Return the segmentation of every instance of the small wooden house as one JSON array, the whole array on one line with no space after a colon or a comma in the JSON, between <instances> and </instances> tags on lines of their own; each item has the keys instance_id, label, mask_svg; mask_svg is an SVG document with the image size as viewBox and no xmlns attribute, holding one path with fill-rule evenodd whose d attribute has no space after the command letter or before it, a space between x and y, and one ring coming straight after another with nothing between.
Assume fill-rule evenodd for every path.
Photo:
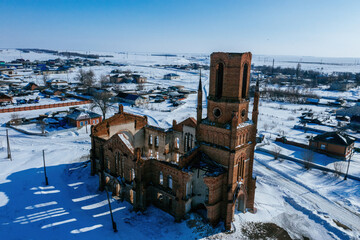
<instances>
[{"instance_id":1,"label":"small wooden house","mask_svg":"<svg viewBox=\"0 0 360 240\"><path fill-rule=\"evenodd\" d=\"M68 118L68 124L75 127L80 128L86 125L95 125L101 122L102 120L102 116L96 113L88 111L77 109L76 109L66 116L67 120Z\"/></svg>"},{"instance_id":2,"label":"small wooden house","mask_svg":"<svg viewBox=\"0 0 360 240\"><path fill-rule=\"evenodd\" d=\"M348 159L352 153L354 148L354 143L356 140L356 138L346 134L338 132L327 132L322 134L321 134L314 137L309 140L309 147L317 151L344 159Z\"/></svg>"},{"instance_id":3,"label":"small wooden house","mask_svg":"<svg viewBox=\"0 0 360 240\"><path fill-rule=\"evenodd\" d=\"M169 73L169 74L164 75L164 79L169 80L173 80L180 79L180 76L177 74L173 73Z\"/></svg>"},{"instance_id":4,"label":"small wooden house","mask_svg":"<svg viewBox=\"0 0 360 240\"><path fill-rule=\"evenodd\" d=\"M7 104L12 103L13 97L3 93L0 93L0 103L1 105L5 105Z\"/></svg>"}]
</instances>

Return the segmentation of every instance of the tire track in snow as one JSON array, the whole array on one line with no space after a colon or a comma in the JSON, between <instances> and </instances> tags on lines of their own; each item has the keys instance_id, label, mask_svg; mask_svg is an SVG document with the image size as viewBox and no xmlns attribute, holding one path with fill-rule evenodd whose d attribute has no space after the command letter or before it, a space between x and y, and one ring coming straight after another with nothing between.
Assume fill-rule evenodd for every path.
<instances>
[{"instance_id":1,"label":"tire track in snow","mask_svg":"<svg viewBox=\"0 0 360 240\"><path fill-rule=\"evenodd\" d=\"M314 221L324 226L328 231L333 233L341 239L360 238L360 225L359 227L360 217L347 209L329 200L314 190L296 180L284 173L270 166L264 162L256 158L255 159L256 163L260 163L255 166L265 177L273 179L277 183L279 187L285 190L285 195L284 200L297 210L302 212ZM339 228L335 227L333 220L336 220L352 229L352 232L346 231L346 232ZM324 219L328 217L328 220Z\"/></svg>"}]
</instances>

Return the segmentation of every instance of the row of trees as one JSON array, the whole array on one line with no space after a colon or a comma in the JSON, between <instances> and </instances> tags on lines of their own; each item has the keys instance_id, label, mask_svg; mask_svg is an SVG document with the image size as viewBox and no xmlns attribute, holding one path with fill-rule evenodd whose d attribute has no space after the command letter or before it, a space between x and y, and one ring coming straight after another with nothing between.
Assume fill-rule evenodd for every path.
<instances>
[{"instance_id":1,"label":"row of trees","mask_svg":"<svg viewBox=\"0 0 360 240\"><path fill-rule=\"evenodd\" d=\"M79 81L81 84L87 87L94 87L96 82L96 78L94 72L91 70L85 71L87 70L80 69L76 77L75 76L75 80ZM100 87L104 87L106 84L110 82L108 78L104 75L100 75L99 79L98 77L98 82L100 85Z\"/></svg>"},{"instance_id":2,"label":"row of trees","mask_svg":"<svg viewBox=\"0 0 360 240\"><path fill-rule=\"evenodd\" d=\"M270 99L268 100L285 102L298 103L303 103L305 102L307 98L318 98L318 96L309 92L310 91L301 90L294 88L283 89L273 88L266 88L266 87L261 90L261 98Z\"/></svg>"},{"instance_id":3,"label":"row of trees","mask_svg":"<svg viewBox=\"0 0 360 240\"><path fill-rule=\"evenodd\" d=\"M102 113L104 119L106 118L106 114L110 106L111 102L111 95L109 92L105 91L97 91L92 94L93 96L93 102L91 106L91 109L99 108ZM94 87L96 82L96 78L94 72L91 70L85 71L87 70L80 69L75 79L80 82L83 86L89 88ZM99 79L98 77L98 82L101 88L105 87L106 84L109 83L109 79L104 75L100 75Z\"/></svg>"},{"instance_id":4,"label":"row of trees","mask_svg":"<svg viewBox=\"0 0 360 240\"><path fill-rule=\"evenodd\" d=\"M322 72L313 70L305 70L301 69L301 65L302 64L298 63L296 68L287 68L268 66L253 66L252 68L259 71L268 76L272 76L268 80L270 84L275 84L280 82L284 79L282 79L276 75L280 74L293 76L291 80L297 85L302 85L310 87L316 87L320 84L324 85L328 85L334 82L340 82L346 80L354 80L358 84L360 84L360 73L343 72L334 74L323 74ZM302 81L302 79L308 79L313 81Z\"/></svg>"}]
</instances>

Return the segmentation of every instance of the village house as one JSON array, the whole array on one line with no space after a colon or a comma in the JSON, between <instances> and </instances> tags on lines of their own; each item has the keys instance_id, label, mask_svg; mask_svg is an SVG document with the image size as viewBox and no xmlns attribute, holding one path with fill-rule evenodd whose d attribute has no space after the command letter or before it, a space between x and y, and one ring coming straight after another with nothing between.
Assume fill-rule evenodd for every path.
<instances>
[{"instance_id":1,"label":"village house","mask_svg":"<svg viewBox=\"0 0 360 240\"><path fill-rule=\"evenodd\" d=\"M138 74L130 74L132 73L125 74L121 74L117 73L117 74L110 75L110 82L113 83L135 83L139 84L142 83L146 83L147 79L147 78Z\"/></svg>"},{"instance_id":2,"label":"village house","mask_svg":"<svg viewBox=\"0 0 360 240\"><path fill-rule=\"evenodd\" d=\"M15 70L11 68L0 68L0 74L7 75L11 75L15 74Z\"/></svg>"},{"instance_id":3,"label":"village house","mask_svg":"<svg viewBox=\"0 0 360 240\"><path fill-rule=\"evenodd\" d=\"M166 80L176 80L180 79L180 75L174 73L170 73L163 76L165 77L162 77Z\"/></svg>"},{"instance_id":4,"label":"village house","mask_svg":"<svg viewBox=\"0 0 360 240\"><path fill-rule=\"evenodd\" d=\"M134 74L132 75L134 80L137 84L146 83L147 79L147 78L138 74Z\"/></svg>"},{"instance_id":5,"label":"village house","mask_svg":"<svg viewBox=\"0 0 360 240\"><path fill-rule=\"evenodd\" d=\"M27 84L23 89L25 90L29 90L33 91L39 89L39 86L33 82L31 82Z\"/></svg>"},{"instance_id":6,"label":"village house","mask_svg":"<svg viewBox=\"0 0 360 240\"><path fill-rule=\"evenodd\" d=\"M113 74L115 75L110 75L110 82L113 83L122 83L125 78L125 75L121 74Z\"/></svg>"},{"instance_id":7,"label":"village house","mask_svg":"<svg viewBox=\"0 0 360 240\"><path fill-rule=\"evenodd\" d=\"M208 222L215 225L220 221L224 221L226 230L231 230L235 209L242 212L255 212L254 201L256 180L252 174L257 127L259 96L259 86L257 82L254 98L254 102L251 119L248 118L249 104L249 91L251 60L252 53L213 53L211 57L209 94L206 118L202 118L203 90L200 77L197 102L197 119L189 118L179 123L173 121L172 127L165 129L150 125L146 116L136 115L124 112L121 104L118 113L91 128L91 174L99 174L100 191L107 188L111 191L114 197L128 201L132 204L135 210L144 210L151 204L173 215L176 221L181 220L191 210L200 212Z\"/></svg>"},{"instance_id":8,"label":"village house","mask_svg":"<svg viewBox=\"0 0 360 240\"><path fill-rule=\"evenodd\" d=\"M68 82L64 80L58 79L51 79L46 81L46 86L51 88L54 89L64 89L68 87Z\"/></svg>"},{"instance_id":9,"label":"village house","mask_svg":"<svg viewBox=\"0 0 360 240\"><path fill-rule=\"evenodd\" d=\"M311 138L309 141L309 146L310 148L320 152L323 153L343 159L348 159L352 153L354 148L354 143L357 139L349 135L339 132L327 132L322 134L321 134Z\"/></svg>"},{"instance_id":10,"label":"village house","mask_svg":"<svg viewBox=\"0 0 360 240\"><path fill-rule=\"evenodd\" d=\"M13 99L13 97L3 93L0 93L0 105L4 105L11 104Z\"/></svg>"},{"instance_id":11,"label":"village house","mask_svg":"<svg viewBox=\"0 0 360 240\"><path fill-rule=\"evenodd\" d=\"M350 119L350 126L355 129L360 129L360 105L358 105L348 108L342 108L336 111L336 117L338 118L345 117L349 117Z\"/></svg>"},{"instance_id":12,"label":"village house","mask_svg":"<svg viewBox=\"0 0 360 240\"><path fill-rule=\"evenodd\" d=\"M340 81L342 82L336 81L330 84L329 90L338 91L347 91L352 88L356 87L356 83L354 81L348 80L344 80L346 81Z\"/></svg>"},{"instance_id":13,"label":"village house","mask_svg":"<svg viewBox=\"0 0 360 240\"><path fill-rule=\"evenodd\" d=\"M57 68L50 67L46 66L42 66L40 69L41 74L44 75L56 74L57 72Z\"/></svg>"},{"instance_id":14,"label":"village house","mask_svg":"<svg viewBox=\"0 0 360 240\"><path fill-rule=\"evenodd\" d=\"M80 128L87 125L95 125L100 123L101 121L102 123L102 116L96 113L84 110L79 109L75 109L66 116L66 117L68 120L68 124L75 127Z\"/></svg>"},{"instance_id":15,"label":"village house","mask_svg":"<svg viewBox=\"0 0 360 240\"><path fill-rule=\"evenodd\" d=\"M116 101L121 102L123 102L128 103L132 105L139 106L144 104L148 104L149 102L148 98L142 97L144 96L128 93L120 92L114 97Z\"/></svg>"}]
</instances>

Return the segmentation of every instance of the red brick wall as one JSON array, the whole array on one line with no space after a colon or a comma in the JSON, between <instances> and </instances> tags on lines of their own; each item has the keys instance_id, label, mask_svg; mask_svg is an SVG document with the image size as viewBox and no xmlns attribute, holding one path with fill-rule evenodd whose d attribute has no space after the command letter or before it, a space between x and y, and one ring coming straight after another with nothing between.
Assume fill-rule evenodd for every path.
<instances>
[{"instance_id":1,"label":"red brick wall","mask_svg":"<svg viewBox=\"0 0 360 240\"><path fill-rule=\"evenodd\" d=\"M24 111L35 110L53 108L62 107L78 105L89 104L93 102L90 100L86 100L88 101L82 101L68 102L52 104L41 105L27 106L23 107L7 108L0 109L0 113L13 112Z\"/></svg>"}]
</instances>

